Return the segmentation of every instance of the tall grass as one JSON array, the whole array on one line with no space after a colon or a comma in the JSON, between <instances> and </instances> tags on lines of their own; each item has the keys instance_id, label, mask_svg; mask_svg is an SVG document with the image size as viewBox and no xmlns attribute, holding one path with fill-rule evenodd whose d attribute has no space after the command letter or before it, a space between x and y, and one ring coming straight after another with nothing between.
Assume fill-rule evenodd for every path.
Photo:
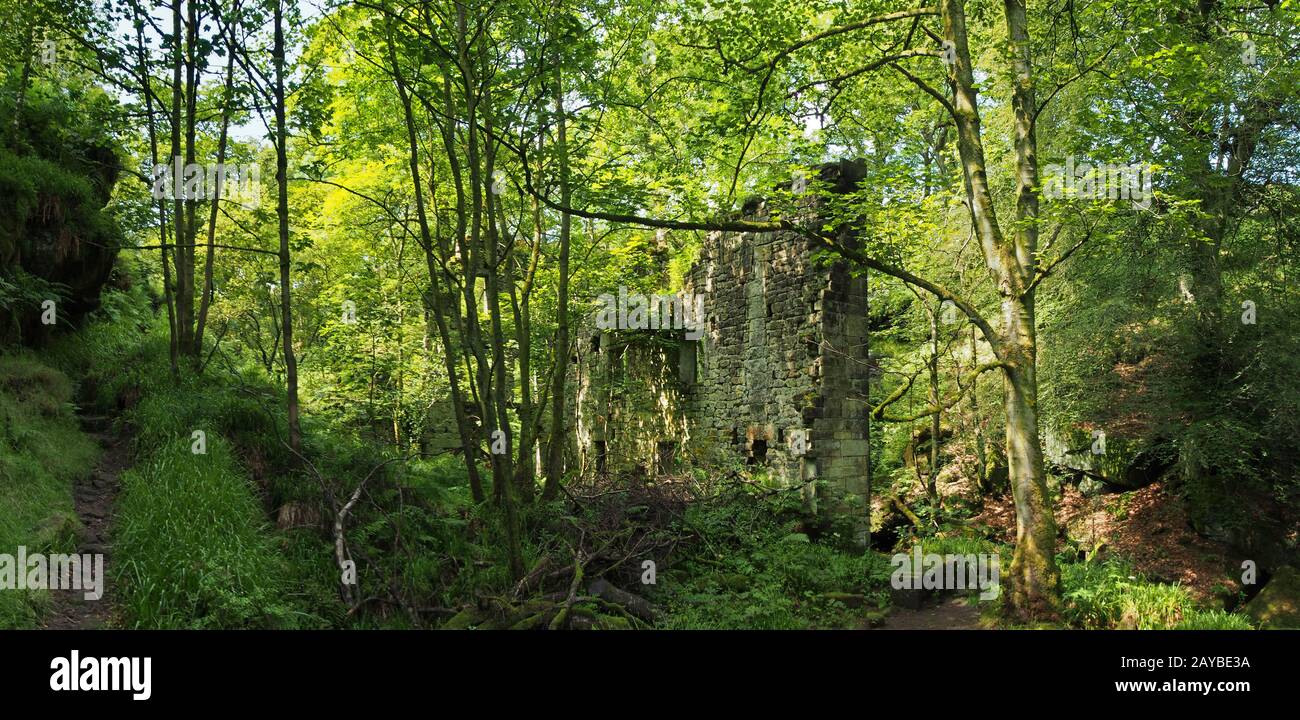
<instances>
[{"instance_id":1,"label":"tall grass","mask_svg":"<svg viewBox=\"0 0 1300 720\"><path fill-rule=\"evenodd\" d=\"M194 454L188 437L167 443L123 475L123 491L118 500L117 559L111 575L119 592L120 609L130 626L154 628L263 627L277 628L297 626L301 618L286 600L287 570L245 474L238 468L225 441L218 436L209 437L205 454Z\"/></svg>"}]
</instances>

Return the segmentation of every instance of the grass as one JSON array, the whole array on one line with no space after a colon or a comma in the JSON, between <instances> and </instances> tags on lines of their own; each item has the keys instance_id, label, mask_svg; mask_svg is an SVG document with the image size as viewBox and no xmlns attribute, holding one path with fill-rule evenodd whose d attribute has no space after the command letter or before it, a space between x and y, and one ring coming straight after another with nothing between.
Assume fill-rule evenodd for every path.
<instances>
[{"instance_id":1,"label":"grass","mask_svg":"<svg viewBox=\"0 0 1300 720\"><path fill-rule=\"evenodd\" d=\"M16 554L18 546L25 546L29 552L72 552L76 545L75 535L79 528L72 497L73 482L89 473L98 455L97 445L79 430L72 405L73 385L66 376L25 353L0 358L0 553ZM45 590L0 590L0 628L28 628L38 626L49 596Z\"/></svg>"},{"instance_id":2,"label":"grass","mask_svg":"<svg viewBox=\"0 0 1300 720\"><path fill-rule=\"evenodd\" d=\"M168 443L123 475L123 491L118 500L117 557L110 576L119 592L120 609L130 627L165 628L293 628L308 619L286 600L288 572L245 474L240 471L226 442L217 435L209 438L205 454L194 454L187 438Z\"/></svg>"}]
</instances>

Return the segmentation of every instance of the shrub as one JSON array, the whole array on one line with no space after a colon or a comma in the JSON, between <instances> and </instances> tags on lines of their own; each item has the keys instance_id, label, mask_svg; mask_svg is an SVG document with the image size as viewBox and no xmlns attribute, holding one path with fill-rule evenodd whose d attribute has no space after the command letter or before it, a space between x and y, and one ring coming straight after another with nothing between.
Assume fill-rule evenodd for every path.
<instances>
[{"instance_id":1,"label":"shrub","mask_svg":"<svg viewBox=\"0 0 1300 720\"><path fill-rule=\"evenodd\" d=\"M1174 629L1181 630L1250 630L1254 628L1247 618L1241 615L1220 610L1193 610L1176 625Z\"/></svg>"}]
</instances>

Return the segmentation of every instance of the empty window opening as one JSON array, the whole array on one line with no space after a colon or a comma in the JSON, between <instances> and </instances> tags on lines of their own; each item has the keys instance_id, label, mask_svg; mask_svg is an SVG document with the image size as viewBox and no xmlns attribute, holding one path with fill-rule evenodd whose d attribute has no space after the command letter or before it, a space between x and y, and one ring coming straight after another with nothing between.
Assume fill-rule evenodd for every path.
<instances>
[{"instance_id":1,"label":"empty window opening","mask_svg":"<svg viewBox=\"0 0 1300 720\"><path fill-rule=\"evenodd\" d=\"M765 464L767 460L767 443L765 439L754 439L751 443L751 451L748 464L753 465Z\"/></svg>"},{"instance_id":2,"label":"empty window opening","mask_svg":"<svg viewBox=\"0 0 1300 720\"><path fill-rule=\"evenodd\" d=\"M686 341L678 347L678 377L680 382L688 386L696 384L697 374L697 343L693 341Z\"/></svg>"},{"instance_id":3,"label":"empty window opening","mask_svg":"<svg viewBox=\"0 0 1300 720\"><path fill-rule=\"evenodd\" d=\"M666 475L673 471L675 463L675 459L678 443L674 441L661 441L657 443L656 464L656 475Z\"/></svg>"}]
</instances>

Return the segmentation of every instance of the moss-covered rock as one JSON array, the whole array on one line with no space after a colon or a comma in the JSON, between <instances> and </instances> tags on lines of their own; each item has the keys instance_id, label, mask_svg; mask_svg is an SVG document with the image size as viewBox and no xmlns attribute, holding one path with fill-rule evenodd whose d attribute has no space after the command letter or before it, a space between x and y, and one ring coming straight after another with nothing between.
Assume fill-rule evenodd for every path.
<instances>
[{"instance_id":1,"label":"moss-covered rock","mask_svg":"<svg viewBox=\"0 0 1300 720\"><path fill-rule=\"evenodd\" d=\"M1080 486L1082 492L1095 495L1101 490L1100 483L1120 489L1136 489L1151 484L1167 471L1170 465L1159 443L1151 443L1138 439L1119 437L1096 437L1080 428L1074 427L1060 430L1049 429L1044 435L1044 458L1049 463L1084 476Z\"/></svg>"},{"instance_id":2,"label":"moss-covered rock","mask_svg":"<svg viewBox=\"0 0 1300 720\"><path fill-rule=\"evenodd\" d=\"M1289 566L1281 566L1257 596L1244 606L1243 611L1263 629L1300 629L1300 572Z\"/></svg>"},{"instance_id":3,"label":"moss-covered rock","mask_svg":"<svg viewBox=\"0 0 1300 720\"><path fill-rule=\"evenodd\" d=\"M74 323L99 306L101 289L109 281L121 243L121 230L106 208L121 172L121 162L108 129L80 124L85 117L97 115L85 107L33 90L21 117L14 119L12 108L0 109L0 120L6 128L15 128L0 145L0 342L18 340L30 345L40 343L53 328L42 321L45 300L56 301L56 327Z\"/></svg>"},{"instance_id":4,"label":"moss-covered rock","mask_svg":"<svg viewBox=\"0 0 1300 720\"><path fill-rule=\"evenodd\" d=\"M439 627L440 629L447 630L461 630L468 629L481 623L483 619L481 613L472 608L468 608L461 611L449 619Z\"/></svg>"}]
</instances>

